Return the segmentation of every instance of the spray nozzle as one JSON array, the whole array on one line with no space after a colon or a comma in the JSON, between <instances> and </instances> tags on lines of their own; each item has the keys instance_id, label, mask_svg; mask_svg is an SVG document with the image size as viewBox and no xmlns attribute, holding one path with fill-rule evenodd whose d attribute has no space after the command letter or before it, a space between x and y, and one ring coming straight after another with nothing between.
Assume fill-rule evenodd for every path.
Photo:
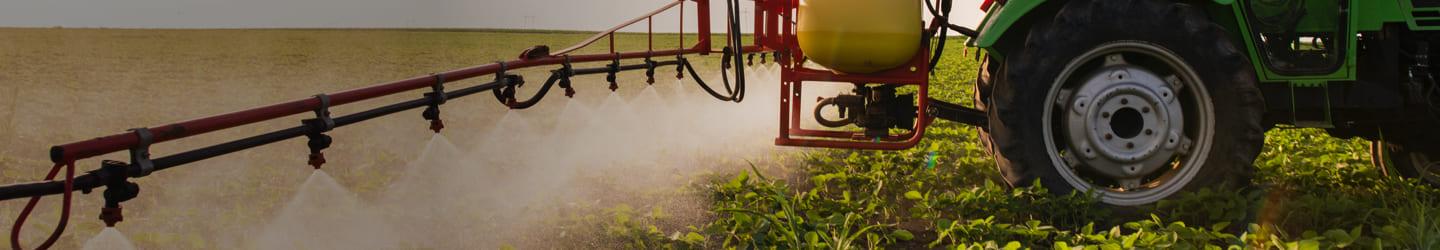
<instances>
[{"instance_id":1,"label":"spray nozzle","mask_svg":"<svg viewBox=\"0 0 1440 250\"><path fill-rule=\"evenodd\" d=\"M122 162L110 160L104 160L101 169L96 171L106 182L106 189L103 193L105 204L98 218L105 223L107 227L112 227L123 219L122 209L120 203L130 200L138 196L140 190L138 184L128 181L130 164Z\"/></svg>"}]
</instances>

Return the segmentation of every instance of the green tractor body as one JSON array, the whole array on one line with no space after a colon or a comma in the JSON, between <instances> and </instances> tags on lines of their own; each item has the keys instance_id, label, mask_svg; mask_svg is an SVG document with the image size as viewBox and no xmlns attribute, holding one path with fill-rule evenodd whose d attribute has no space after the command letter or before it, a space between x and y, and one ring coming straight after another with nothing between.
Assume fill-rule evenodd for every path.
<instances>
[{"instance_id":1,"label":"green tractor body","mask_svg":"<svg viewBox=\"0 0 1440 250\"><path fill-rule=\"evenodd\" d=\"M968 45L984 49L985 68L977 82L977 104L992 117L985 136L1007 180L1016 185L1038 180L1048 186L1065 185L1078 189L1108 190L1106 202L1115 205L1147 204L1177 191L1200 185L1248 182L1250 168L1263 143L1263 131L1279 126L1326 129L1334 137L1374 140L1376 161L1387 174L1421 178L1432 183L1440 183L1434 172L1440 171L1440 91L1430 66L1440 40L1440 0L1074 0L1070 1L1010 0L988 5L987 14Z\"/></svg>"}]
</instances>

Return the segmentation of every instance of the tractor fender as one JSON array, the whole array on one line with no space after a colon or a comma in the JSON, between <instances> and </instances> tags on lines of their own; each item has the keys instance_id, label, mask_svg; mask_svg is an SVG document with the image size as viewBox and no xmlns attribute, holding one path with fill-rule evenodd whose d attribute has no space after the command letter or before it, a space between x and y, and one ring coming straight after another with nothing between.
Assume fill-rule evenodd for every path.
<instances>
[{"instance_id":1,"label":"tractor fender","mask_svg":"<svg viewBox=\"0 0 1440 250\"><path fill-rule=\"evenodd\" d=\"M981 25L978 36L975 40L974 47L985 48L992 48L999 39L1016 23L1021 20L1026 18L1031 11L1049 2L1064 2L1062 1L1032 0L1011 0L1002 5L998 4L987 11L987 15ZM1214 3L1227 6L1233 4L1236 0L1210 0Z\"/></svg>"}]
</instances>

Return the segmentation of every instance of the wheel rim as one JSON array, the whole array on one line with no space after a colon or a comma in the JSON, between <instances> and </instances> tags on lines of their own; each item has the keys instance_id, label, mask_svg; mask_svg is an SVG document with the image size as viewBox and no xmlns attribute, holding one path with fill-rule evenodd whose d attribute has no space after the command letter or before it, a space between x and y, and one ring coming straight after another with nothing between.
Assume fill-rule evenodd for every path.
<instances>
[{"instance_id":1,"label":"wheel rim","mask_svg":"<svg viewBox=\"0 0 1440 250\"><path fill-rule=\"evenodd\" d=\"M1043 124L1044 140L1048 155L1061 177L1069 184L1079 190L1093 190L1105 203L1124 206L1147 204L1160 200L1181 189L1198 174L1204 163L1214 131L1213 113L1210 98L1197 74L1174 53L1153 44L1135 41L1120 41L1105 44L1091 50L1069 62L1047 94Z\"/></svg>"}]
</instances>

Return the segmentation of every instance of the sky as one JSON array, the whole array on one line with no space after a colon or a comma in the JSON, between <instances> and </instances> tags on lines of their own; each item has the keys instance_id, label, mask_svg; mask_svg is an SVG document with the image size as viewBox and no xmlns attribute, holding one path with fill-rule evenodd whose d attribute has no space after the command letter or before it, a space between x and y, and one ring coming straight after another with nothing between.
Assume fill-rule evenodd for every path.
<instances>
[{"instance_id":1,"label":"sky","mask_svg":"<svg viewBox=\"0 0 1440 250\"><path fill-rule=\"evenodd\" d=\"M126 28L490 28L513 29L581 30L589 31L603 30L667 4L671 0L0 0L0 27L57 27ZM983 14L978 10L979 0L954 0L953 22L968 27L976 26ZM673 32L679 27L674 10L656 17L655 30ZM724 1L713 1L713 30L720 30L724 15ZM751 17L751 0L742 0L742 16ZM688 2L686 12L693 13L694 2ZM644 23L628 31L644 31ZM687 24L688 29L694 29L694 24Z\"/></svg>"}]
</instances>

